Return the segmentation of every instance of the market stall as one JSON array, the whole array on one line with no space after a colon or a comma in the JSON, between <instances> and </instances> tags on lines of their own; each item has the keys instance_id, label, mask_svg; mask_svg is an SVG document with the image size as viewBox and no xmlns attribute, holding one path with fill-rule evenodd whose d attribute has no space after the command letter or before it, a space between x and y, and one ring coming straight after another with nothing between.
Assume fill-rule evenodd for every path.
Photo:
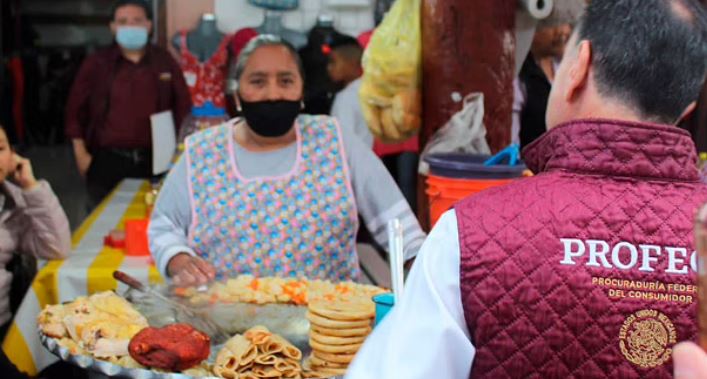
<instances>
[{"instance_id":1,"label":"market stall","mask_svg":"<svg viewBox=\"0 0 707 379\"><path fill-rule=\"evenodd\" d=\"M124 249L104 246L105 238L114 229L124 229L125 220L144 218L146 213L145 194L151 190L150 182L141 180L125 180L84 222L73 236L73 251L68 260L47 262L39 272L16 315L3 344L3 349L12 362L21 370L34 375L58 359L44 348L37 333L36 319L41 310L48 305L71 301L79 297L105 291L115 290L122 294L128 287L113 278L113 271L119 270L127 273L144 283L155 284L164 283L162 279L149 256L126 256ZM358 245L358 249L365 275L362 279L366 283L378 283L386 287L391 286L387 264L374 249L366 245Z\"/></svg>"}]
</instances>

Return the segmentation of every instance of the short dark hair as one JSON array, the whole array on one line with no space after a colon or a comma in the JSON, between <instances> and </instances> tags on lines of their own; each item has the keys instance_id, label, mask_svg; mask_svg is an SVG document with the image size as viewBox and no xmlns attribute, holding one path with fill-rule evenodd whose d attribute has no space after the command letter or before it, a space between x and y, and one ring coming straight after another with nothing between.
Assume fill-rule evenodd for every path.
<instances>
[{"instance_id":1,"label":"short dark hair","mask_svg":"<svg viewBox=\"0 0 707 379\"><path fill-rule=\"evenodd\" d=\"M704 7L693 0L592 0L578 24L578 40L589 40L592 45L592 60L598 89L601 95L620 99L633 108L646 120L670 124L676 122L687 106L696 100L705 80L707 69L707 15Z\"/></svg>"},{"instance_id":2,"label":"short dark hair","mask_svg":"<svg viewBox=\"0 0 707 379\"><path fill-rule=\"evenodd\" d=\"M113 6L111 16L111 20L115 20L116 13L119 8L130 5L137 6L141 8L145 11L146 16L148 20L152 20L153 18L152 14L152 10L150 6L147 1L143 0L118 0Z\"/></svg>"},{"instance_id":3,"label":"short dark hair","mask_svg":"<svg viewBox=\"0 0 707 379\"><path fill-rule=\"evenodd\" d=\"M361 60L363 53L363 49L359 43L358 40L350 36L342 35L334 39L329 45L332 52L336 52L340 54L340 56L349 61L361 64Z\"/></svg>"},{"instance_id":4,"label":"short dark hair","mask_svg":"<svg viewBox=\"0 0 707 379\"><path fill-rule=\"evenodd\" d=\"M346 35L342 35L334 37L329 45L332 50L337 48L347 46L345 47L351 46L361 48L361 46L356 38Z\"/></svg>"}]
</instances>

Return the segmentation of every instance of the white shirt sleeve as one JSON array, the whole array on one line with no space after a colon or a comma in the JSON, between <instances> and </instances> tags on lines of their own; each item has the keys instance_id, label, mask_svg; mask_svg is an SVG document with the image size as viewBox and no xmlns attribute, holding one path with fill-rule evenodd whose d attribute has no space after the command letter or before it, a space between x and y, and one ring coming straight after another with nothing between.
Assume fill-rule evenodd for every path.
<instances>
[{"instance_id":1,"label":"white shirt sleeve","mask_svg":"<svg viewBox=\"0 0 707 379\"><path fill-rule=\"evenodd\" d=\"M160 191L153 210L148 230L148 236L151 253L158 269L162 276L167 278L167 265L172 257L180 253L196 254L188 243L188 231L192 220L190 195L188 191L186 160L182 155L165 180Z\"/></svg>"},{"instance_id":2,"label":"white shirt sleeve","mask_svg":"<svg viewBox=\"0 0 707 379\"><path fill-rule=\"evenodd\" d=\"M460 284L460 254L456 216L452 209L442 216L422 247L406 282L403 298L376 328L366 341L347 371L346 379L392 378L421 379L468 379L476 349L471 342L461 301Z\"/></svg>"}]
</instances>

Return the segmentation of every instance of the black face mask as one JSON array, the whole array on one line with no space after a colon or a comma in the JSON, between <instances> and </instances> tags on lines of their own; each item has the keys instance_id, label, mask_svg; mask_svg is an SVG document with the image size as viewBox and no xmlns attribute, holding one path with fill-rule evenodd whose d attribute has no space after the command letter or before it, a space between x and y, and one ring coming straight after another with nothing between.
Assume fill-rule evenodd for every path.
<instances>
[{"instance_id":1,"label":"black face mask","mask_svg":"<svg viewBox=\"0 0 707 379\"><path fill-rule=\"evenodd\" d=\"M294 101L285 100L249 102L245 101L239 96L242 112L248 125L253 132L263 137L279 137L284 135L292 128L296 118L300 112L301 104L300 100Z\"/></svg>"}]
</instances>

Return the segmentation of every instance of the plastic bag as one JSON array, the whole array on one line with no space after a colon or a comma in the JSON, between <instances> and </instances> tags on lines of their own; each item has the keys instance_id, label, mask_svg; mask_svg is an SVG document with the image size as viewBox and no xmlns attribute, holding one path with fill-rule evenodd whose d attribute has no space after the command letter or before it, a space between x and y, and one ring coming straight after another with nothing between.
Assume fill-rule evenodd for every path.
<instances>
[{"instance_id":1,"label":"plastic bag","mask_svg":"<svg viewBox=\"0 0 707 379\"><path fill-rule=\"evenodd\" d=\"M359 94L364 117L372 133L384 142L396 142L403 141L416 133L421 126L421 35L420 14L421 0L397 0L374 33L363 57L364 74Z\"/></svg>"},{"instance_id":2,"label":"plastic bag","mask_svg":"<svg viewBox=\"0 0 707 379\"><path fill-rule=\"evenodd\" d=\"M423 160L426 156L436 153L458 153L481 154L490 154L490 149L486 140L486 130L483 123L484 113L484 98L482 93L475 92L468 95L464 98L462 110L453 115L451 119L440 129L432 136L422 152L418 172L424 175L428 175L429 171L429 165Z\"/></svg>"}]
</instances>

